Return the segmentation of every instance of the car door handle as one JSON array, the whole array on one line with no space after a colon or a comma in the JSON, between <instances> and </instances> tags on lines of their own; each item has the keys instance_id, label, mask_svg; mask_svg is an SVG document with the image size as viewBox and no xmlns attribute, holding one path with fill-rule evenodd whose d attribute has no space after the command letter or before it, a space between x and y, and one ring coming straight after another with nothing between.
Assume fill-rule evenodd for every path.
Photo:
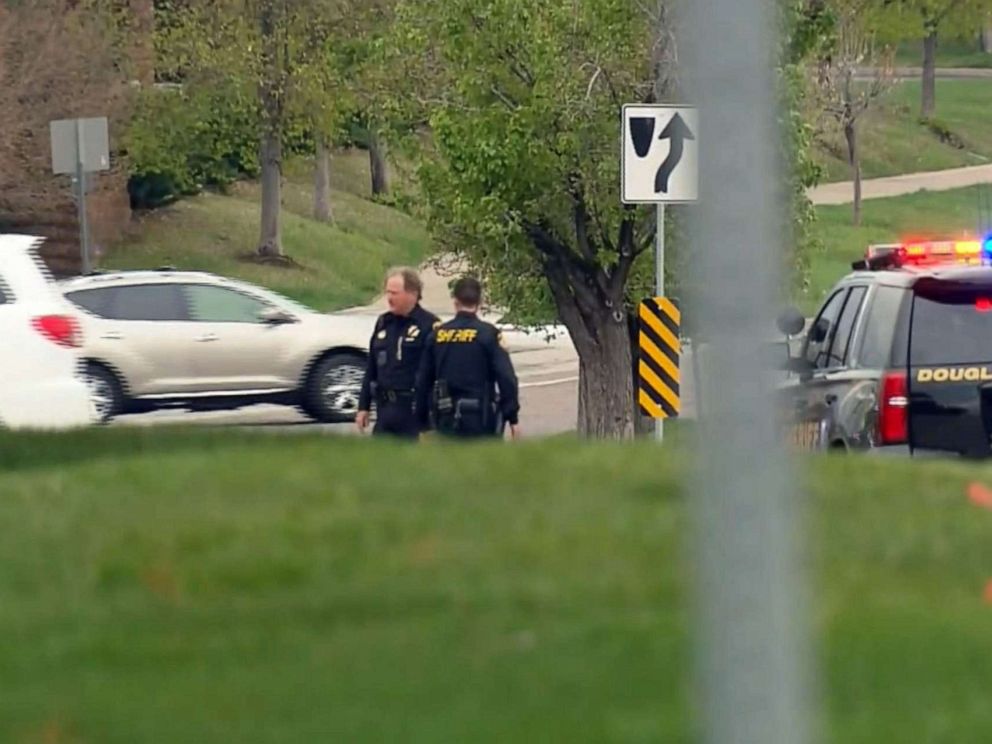
<instances>
[{"instance_id":1,"label":"car door handle","mask_svg":"<svg viewBox=\"0 0 992 744\"><path fill-rule=\"evenodd\" d=\"M108 340L120 340L124 337L121 333L113 331L109 331L101 334L101 339Z\"/></svg>"},{"instance_id":2,"label":"car door handle","mask_svg":"<svg viewBox=\"0 0 992 744\"><path fill-rule=\"evenodd\" d=\"M209 342L216 341L220 338L215 334L211 333L207 333L197 337L196 341L201 342Z\"/></svg>"}]
</instances>

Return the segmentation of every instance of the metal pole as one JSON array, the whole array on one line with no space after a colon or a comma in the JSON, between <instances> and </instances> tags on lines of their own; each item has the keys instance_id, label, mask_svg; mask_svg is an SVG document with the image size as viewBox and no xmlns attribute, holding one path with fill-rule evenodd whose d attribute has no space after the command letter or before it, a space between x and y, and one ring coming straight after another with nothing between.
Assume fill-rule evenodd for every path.
<instances>
[{"instance_id":1,"label":"metal pole","mask_svg":"<svg viewBox=\"0 0 992 744\"><path fill-rule=\"evenodd\" d=\"M77 207L80 236L81 266L83 275L90 272L90 254L88 220L86 205L86 174L84 168L82 146L82 126L81 119L76 119L76 172L75 177L77 193Z\"/></svg>"},{"instance_id":2,"label":"metal pole","mask_svg":"<svg viewBox=\"0 0 992 744\"><path fill-rule=\"evenodd\" d=\"M810 741L809 650L804 584L800 570L795 485L775 416L776 406L762 339L772 330L783 293L784 206L790 201L780 160L784 134L779 131L775 72L780 46L776 13L780 5L770 0L696 0L685 4L687 27L683 58L687 94L699 108L699 206L690 213L691 297L688 312L708 346L700 393L707 403L699 423L691 498L698 672L703 741L707 744L805 744Z\"/></svg>"},{"instance_id":3,"label":"metal pole","mask_svg":"<svg viewBox=\"0 0 992 744\"><path fill-rule=\"evenodd\" d=\"M664 297L664 273L665 251L665 204L659 202L656 206L656 238L655 243L656 259L655 263L656 271L656 297ZM660 443L664 438L664 419L655 419L655 439Z\"/></svg>"}]
</instances>

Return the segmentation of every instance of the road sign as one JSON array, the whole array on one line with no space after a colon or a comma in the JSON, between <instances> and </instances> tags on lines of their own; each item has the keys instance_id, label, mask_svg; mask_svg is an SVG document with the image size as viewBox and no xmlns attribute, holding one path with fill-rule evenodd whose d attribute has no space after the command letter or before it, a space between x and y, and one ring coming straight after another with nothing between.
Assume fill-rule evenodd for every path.
<instances>
[{"instance_id":1,"label":"road sign","mask_svg":"<svg viewBox=\"0 0 992 744\"><path fill-rule=\"evenodd\" d=\"M681 410L680 390L680 359L681 353L680 330L681 320L679 307L675 301L662 297L644 300L639 307L639 325L638 400L643 414L654 419L676 418Z\"/></svg>"},{"instance_id":2,"label":"road sign","mask_svg":"<svg viewBox=\"0 0 992 744\"><path fill-rule=\"evenodd\" d=\"M86 195L90 188L87 177L88 173L108 170L110 166L108 120L104 117L81 119L59 120L50 122L50 129L53 173L58 174L72 174L74 193L77 204L80 238L81 261L83 273L88 273L90 269L90 241L86 200Z\"/></svg>"},{"instance_id":3,"label":"road sign","mask_svg":"<svg viewBox=\"0 0 992 744\"><path fill-rule=\"evenodd\" d=\"M622 111L621 198L624 203L692 203L698 199L698 113L695 107L683 106L626 104Z\"/></svg>"},{"instance_id":4,"label":"road sign","mask_svg":"<svg viewBox=\"0 0 992 744\"><path fill-rule=\"evenodd\" d=\"M84 172L106 171L110 168L108 120L104 117L95 118L60 120L50 122L53 173L58 174L76 174L81 165Z\"/></svg>"}]
</instances>

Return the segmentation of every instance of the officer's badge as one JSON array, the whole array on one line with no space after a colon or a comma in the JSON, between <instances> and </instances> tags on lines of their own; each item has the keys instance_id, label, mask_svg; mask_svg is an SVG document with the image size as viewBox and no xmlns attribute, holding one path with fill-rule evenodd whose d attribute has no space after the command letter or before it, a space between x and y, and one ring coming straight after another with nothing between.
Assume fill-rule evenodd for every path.
<instances>
[{"instance_id":1,"label":"officer's badge","mask_svg":"<svg viewBox=\"0 0 992 744\"><path fill-rule=\"evenodd\" d=\"M381 329L377 335L378 340L379 339L385 339L387 335L387 331L384 329L382 331Z\"/></svg>"}]
</instances>

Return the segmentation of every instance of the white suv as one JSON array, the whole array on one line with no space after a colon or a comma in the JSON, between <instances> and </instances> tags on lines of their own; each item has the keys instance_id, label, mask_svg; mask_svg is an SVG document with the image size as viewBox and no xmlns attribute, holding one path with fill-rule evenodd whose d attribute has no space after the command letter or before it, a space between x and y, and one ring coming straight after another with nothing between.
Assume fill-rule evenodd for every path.
<instances>
[{"instance_id":1,"label":"white suv","mask_svg":"<svg viewBox=\"0 0 992 744\"><path fill-rule=\"evenodd\" d=\"M124 412L169 406L199 409L235 408L266 401L298 406L320 422L342 422L355 418L373 318L323 314L261 287L205 273L164 269L90 275L62 282L64 296L81 309L85 340L83 353L95 403L102 422Z\"/></svg>"},{"instance_id":2,"label":"white suv","mask_svg":"<svg viewBox=\"0 0 992 744\"><path fill-rule=\"evenodd\" d=\"M0 425L8 428L59 429L80 427L94 423L94 414L88 389L83 378L80 352L81 332L78 315L60 294L37 252L42 240L34 236L0 235Z\"/></svg>"}]
</instances>

